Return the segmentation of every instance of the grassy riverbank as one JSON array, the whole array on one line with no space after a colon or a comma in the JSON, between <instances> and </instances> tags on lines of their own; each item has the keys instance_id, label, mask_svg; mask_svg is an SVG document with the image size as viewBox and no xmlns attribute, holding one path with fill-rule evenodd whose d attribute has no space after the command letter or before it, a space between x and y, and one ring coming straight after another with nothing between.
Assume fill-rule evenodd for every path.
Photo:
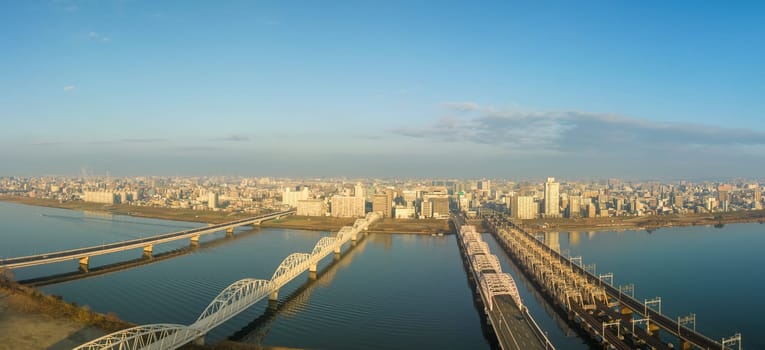
<instances>
[{"instance_id":1,"label":"grassy riverbank","mask_svg":"<svg viewBox=\"0 0 765 350\"><path fill-rule=\"evenodd\" d=\"M670 215L633 217L582 218L576 219L547 219L523 220L525 226L533 230L546 231L591 231L614 230L653 230L664 227L711 225L721 227L726 224L741 223L765 223L765 210L753 210L751 211L740 211L723 213L703 214Z\"/></svg>"},{"instance_id":2,"label":"grassy riverbank","mask_svg":"<svg viewBox=\"0 0 765 350\"><path fill-rule=\"evenodd\" d=\"M90 311L87 307L65 302L60 297L44 294L33 288L28 288L17 284L3 277L0 281L0 343L0 349L70 349L83 343L114 331L131 327L135 325L120 320L116 314L102 314Z\"/></svg>"},{"instance_id":3,"label":"grassy riverbank","mask_svg":"<svg viewBox=\"0 0 765 350\"><path fill-rule=\"evenodd\" d=\"M0 201L22 204L76 210L101 212L122 215L180 221L212 223L222 223L252 217L258 215L251 213L233 213L221 211L202 211L187 209L180 209L157 207L147 207L126 205L122 204L110 205L77 201L63 202L63 203L53 200L41 199L13 196L4 196L0 195Z\"/></svg>"},{"instance_id":4,"label":"grassy riverbank","mask_svg":"<svg viewBox=\"0 0 765 350\"><path fill-rule=\"evenodd\" d=\"M428 234L447 233L451 231L448 224L448 220L422 219L393 219L387 218L371 224L368 231L374 233L395 233L418 234ZM270 227L285 228L307 230L330 231L334 232L345 226L353 225L357 218L346 218L326 217L304 216L291 215L278 220L267 221L261 224L262 227Z\"/></svg>"},{"instance_id":5,"label":"grassy riverbank","mask_svg":"<svg viewBox=\"0 0 765 350\"><path fill-rule=\"evenodd\" d=\"M77 201L61 203L57 201L51 200L12 196L0 196L0 201L29 205L86 211L90 211L149 218L180 221L212 223L222 223L251 217L257 215L252 213L233 213L218 211L198 211L187 209L181 209L154 207L144 207L125 205L109 205ZM449 232L447 220L423 219L384 219L372 225L368 230L378 233L401 233L428 234ZM352 225L357 218L348 218L305 216L290 215L279 220L273 220L262 223L262 227L270 227L320 231L330 231L335 232L344 226Z\"/></svg>"}]
</instances>

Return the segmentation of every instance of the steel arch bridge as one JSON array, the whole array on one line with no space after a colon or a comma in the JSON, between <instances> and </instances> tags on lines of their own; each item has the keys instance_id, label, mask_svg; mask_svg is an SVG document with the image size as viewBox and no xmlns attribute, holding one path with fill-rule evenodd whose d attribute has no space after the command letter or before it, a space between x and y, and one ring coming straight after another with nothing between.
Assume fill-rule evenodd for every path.
<instances>
[{"instance_id":1,"label":"steel arch bridge","mask_svg":"<svg viewBox=\"0 0 765 350\"><path fill-rule=\"evenodd\" d=\"M353 226L343 227L335 237L325 237L319 240L310 253L293 253L286 257L275 270L270 280L247 278L234 282L218 294L204 310L195 322L189 325L169 324L149 324L118 331L78 346L73 350L111 349L122 350L133 350L176 349L189 342L204 337L206 333L268 296L276 294L281 287L308 269L314 271L319 261L333 252L338 252L347 241L354 240L367 229L370 224L380 218L379 213L369 213L365 218L356 220Z\"/></svg>"}]
</instances>

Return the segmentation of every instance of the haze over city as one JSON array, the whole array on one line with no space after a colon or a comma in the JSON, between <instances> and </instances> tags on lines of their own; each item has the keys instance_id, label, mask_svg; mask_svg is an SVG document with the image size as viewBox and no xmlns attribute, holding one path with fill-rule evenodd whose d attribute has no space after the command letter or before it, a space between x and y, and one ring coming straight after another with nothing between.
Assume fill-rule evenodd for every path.
<instances>
[{"instance_id":1,"label":"haze over city","mask_svg":"<svg viewBox=\"0 0 765 350\"><path fill-rule=\"evenodd\" d=\"M688 178L752 176L765 170L764 72L760 65L765 62L763 4L758 2L498 2L468 3L440 2L225 2L99 2L62 0L7 3L0 15L0 117L0 173L4 175L79 175L83 169L98 174L124 175L415 176L594 177Z\"/></svg>"}]
</instances>

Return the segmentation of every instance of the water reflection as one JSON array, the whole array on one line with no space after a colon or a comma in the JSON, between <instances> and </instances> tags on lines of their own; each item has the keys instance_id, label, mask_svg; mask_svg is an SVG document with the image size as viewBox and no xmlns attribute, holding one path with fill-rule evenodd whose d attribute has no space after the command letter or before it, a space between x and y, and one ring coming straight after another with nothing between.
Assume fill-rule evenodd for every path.
<instances>
[{"instance_id":1,"label":"water reflection","mask_svg":"<svg viewBox=\"0 0 765 350\"><path fill-rule=\"evenodd\" d=\"M336 255L332 262L326 267L317 273L310 273L308 282L307 281L284 299L278 302L270 301L268 307L263 314L232 335L229 339L234 341L263 346L264 339L268 335L277 319L281 316L290 317L297 315L300 311L304 310L309 301L312 294L316 289L326 287L332 283L338 270L349 266L356 256L363 252L367 243L367 239L362 239L354 244L342 254Z\"/></svg>"}]
</instances>

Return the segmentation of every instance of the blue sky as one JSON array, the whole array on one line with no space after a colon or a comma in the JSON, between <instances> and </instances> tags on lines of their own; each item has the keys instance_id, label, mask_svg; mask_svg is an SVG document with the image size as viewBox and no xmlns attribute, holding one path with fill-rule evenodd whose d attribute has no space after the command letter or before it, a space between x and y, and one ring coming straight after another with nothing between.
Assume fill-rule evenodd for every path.
<instances>
[{"instance_id":1,"label":"blue sky","mask_svg":"<svg viewBox=\"0 0 765 350\"><path fill-rule=\"evenodd\" d=\"M0 175L80 174L82 168L115 175L185 175L230 174L253 176L361 176L618 177L758 177L765 168L765 4L760 2L628 1L534 1L464 2L428 1L267 2L245 1L56 1L7 2L0 13Z\"/></svg>"}]
</instances>

